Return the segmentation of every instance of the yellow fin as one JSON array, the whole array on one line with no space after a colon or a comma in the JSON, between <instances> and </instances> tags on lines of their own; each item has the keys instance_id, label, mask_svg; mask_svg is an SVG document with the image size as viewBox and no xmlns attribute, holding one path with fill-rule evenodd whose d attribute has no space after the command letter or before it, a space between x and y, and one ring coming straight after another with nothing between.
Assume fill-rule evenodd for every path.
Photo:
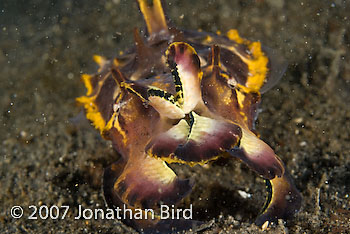
<instances>
[{"instance_id":1,"label":"yellow fin","mask_svg":"<svg viewBox=\"0 0 350 234\"><path fill-rule=\"evenodd\" d=\"M259 92L265 81L267 77L268 71L268 63L269 59L262 50L260 42L252 42L246 39L240 37L237 30L232 29L227 32L227 36L230 40L234 41L239 44L243 44L247 46L251 52L251 56L247 57L242 55L239 57L248 65L249 73L246 83L243 85L239 85L239 87L248 93L253 92Z\"/></svg>"},{"instance_id":2,"label":"yellow fin","mask_svg":"<svg viewBox=\"0 0 350 234\"><path fill-rule=\"evenodd\" d=\"M84 107L86 111L86 115L87 119L89 119L98 130L100 130L101 134L103 135L102 133L106 125L105 121L102 116L97 107L94 103L95 95L94 97L90 97L83 96L76 98L76 101L84 105Z\"/></svg>"},{"instance_id":3,"label":"yellow fin","mask_svg":"<svg viewBox=\"0 0 350 234\"><path fill-rule=\"evenodd\" d=\"M104 66L106 64L107 60L105 57L97 55L95 55L94 54L93 59L99 66L99 68L98 72L100 72Z\"/></svg>"},{"instance_id":4,"label":"yellow fin","mask_svg":"<svg viewBox=\"0 0 350 234\"><path fill-rule=\"evenodd\" d=\"M227 33L228 34L226 34L229 39L235 41L240 44L242 44L245 40L239 36L239 35L238 31L234 29L230 29Z\"/></svg>"},{"instance_id":5,"label":"yellow fin","mask_svg":"<svg viewBox=\"0 0 350 234\"><path fill-rule=\"evenodd\" d=\"M82 74L81 76L81 80L82 80L87 90L87 91L86 95L88 96L92 94L93 88L91 84L91 80L92 76L87 74Z\"/></svg>"}]
</instances>

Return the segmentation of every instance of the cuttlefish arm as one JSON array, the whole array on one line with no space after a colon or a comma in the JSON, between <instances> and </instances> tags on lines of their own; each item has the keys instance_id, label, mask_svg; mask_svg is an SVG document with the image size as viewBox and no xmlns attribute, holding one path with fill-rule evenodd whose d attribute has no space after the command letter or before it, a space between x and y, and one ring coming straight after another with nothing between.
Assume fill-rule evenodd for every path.
<instances>
[{"instance_id":1,"label":"cuttlefish arm","mask_svg":"<svg viewBox=\"0 0 350 234\"><path fill-rule=\"evenodd\" d=\"M193 110L201 100L201 92L200 83L202 75L199 58L193 47L186 43L182 42L173 42L167 49L165 54L166 56L166 62L172 76L175 87L175 91L173 94L168 87L157 87L157 81L152 79L153 83L141 81L127 81L121 82L121 86L134 93L139 96L142 100L156 109L159 114L163 117L171 119L182 119Z\"/></svg>"},{"instance_id":2,"label":"cuttlefish arm","mask_svg":"<svg viewBox=\"0 0 350 234\"><path fill-rule=\"evenodd\" d=\"M142 209L151 209L155 208L161 204L171 205L175 204L179 201L191 191L193 183L188 180L181 180L176 175L162 160L153 158L146 155L141 155L136 158L133 157L126 161L122 171L120 171L120 175L115 180L112 188L113 194L119 198L123 203L129 206ZM119 162L108 169L112 171L119 170L122 168L115 165L120 165L124 162Z\"/></svg>"},{"instance_id":3,"label":"cuttlefish arm","mask_svg":"<svg viewBox=\"0 0 350 234\"><path fill-rule=\"evenodd\" d=\"M276 177L276 176L281 177L284 173L285 169L283 164L281 160L267 144L260 139L252 132L242 127L242 137L239 146L235 147L229 151L232 155L240 159L265 179L272 179Z\"/></svg>"},{"instance_id":4,"label":"cuttlefish arm","mask_svg":"<svg viewBox=\"0 0 350 234\"><path fill-rule=\"evenodd\" d=\"M166 62L171 72L175 88L175 93L171 93L167 91L151 86L147 87L146 95L150 105L156 109L161 116L172 119L181 119L195 108L197 104L201 99L200 82L202 74L200 68L200 64L198 56L193 48L186 43L180 42L175 42L170 45L166 51Z\"/></svg>"},{"instance_id":5,"label":"cuttlefish arm","mask_svg":"<svg viewBox=\"0 0 350 234\"><path fill-rule=\"evenodd\" d=\"M273 222L276 223L278 219L283 219L285 220L290 218L299 211L301 207L302 197L300 193L295 186L291 177L291 176L286 169L284 175L281 177L276 177L271 180L266 180L266 184L268 192L268 196L262 212L255 221L255 225L267 227Z\"/></svg>"},{"instance_id":6,"label":"cuttlefish arm","mask_svg":"<svg viewBox=\"0 0 350 234\"><path fill-rule=\"evenodd\" d=\"M238 158L266 180L268 185L268 198L262 213L256 220L256 224L260 226L268 224L275 221L280 218L284 219L288 218L294 214L300 209L301 203L301 195L295 187L289 174L281 160L268 145L252 132L253 128L253 123L257 114L257 106L260 101L260 95L259 90L264 82L261 82L262 76L253 76L249 77L249 83L259 85L250 87L255 89L243 88L235 82L232 82L233 78L230 74L223 72L221 62L224 63L222 59L220 47L213 45L209 57L209 64L204 70L203 78L201 82L202 94L205 105L213 114L223 117L232 121L236 121L242 132L239 142L231 149L227 151L233 156Z\"/></svg>"},{"instance_id":7,"label":"cuttlefish arm","mask_svg":"<svg viewBox=\"0 0 350 234\"><path fill-rule=\"evenodd\" d=\"M301 195L294 185L291 177L281 160L267 144L261 140L252 132L242 127L242 137L238 146L228 151L231 155L240 159L252 169L266 180L268 194L268 198L265 204L261 215L256 219L255 223L259 226L267 227L271 222L275 222L279 219L288 219L298 212L301 206L301 202L302 198Z\"/></svg>"},{"instance_id":8,"label":"cuttlefish arm","mask_svg":"<svg viewBox=\"0 0 350 234\"><path fill-rule=\"evenodd\" d=\"M172 74L174 80L175 88L176 93L175 96L177 102L181 107L185 114L187 114L193 110L201 100L201 93L200 82L202 77L202 73L200 64L200 60L194 48L188 44L183 42L175 42L170 45L166 51L167 64Z\"/></svg>"},{"instance_id":9,"label":"cuttlefish arm","mask_svg":"<svg viewBox=\"0 0 350 234\"><path fill-rule=\"evenodd\" d=\"M192 228L195 229L202 223L194 220L175 219L177 220L163 219L159 215L158 210L161 205L174 206L191 191L193 184L190 180L185 179L181 179L170 169L164 161L147 155L145 151L145 146L154 132L155 125L160 124L160 119L159 115L152 106L146 105L137 93L129 90L127 86L122 84L126 82L126 80L118 69L113 69L112 72L113 77L120 87L120 96L117 100L116 108L114 108L113 118L108 123L109 128L105 134L112 141L113 147L121 154L121 159L105 169L104 174L103 188L105 200L109 207L121 210L120 213L124 214L123 209L131 209L127 217L116 217L131 226L141 233L172 233Z\"/></svg>"},{"instance_id":10,"label":"cuttlefish arm","mask_svg":"<svg viewBox=\"0 0 350 234\"><path fill-rule=\"evenodd\" d=\"M201 83L202 94L205 105L214 116L219 116L232 121L240 127L242 133L238 143L229 150L228 151L243 161L260 175L267 179L272 179L276 176L282 176L284 172L284 168L280 159L275 155L273 151L266 143L261 140L251 131L253 119L252 116L256 114L256 105L259 101L259 94L247 93L229 83L232 78L231 76L222 71L220 47L214 45L211 49L211 53L209 54L210 62L208 66L204 70L205 74Z\"/></svg>"},{"instance_id":11,"label":"cuttlefish arm","mask_svg":"<svg viewBox=\"0 0 350 234\"><path fill-rule=\"evenodd\" d=\"M227 152L240 159L258 174L263 177L266 181L268 194L268 198L264 206L263 211L260 216L256 219L255 223L259 226L267 227L271 222L275 222L279 219L288 219L300 210L302 197L301 195L294 185L291 177L281 160L267 144L262 141L253 133L246 129L242 128L242 137L239 146Z\"/></svg>"},{"instance_id":12,"label":"cuttlefish arm","mask_svg":"<svg viewBox=\"0 0 350 234\"><path fill-rule=\"evenodd\" d=\"M197 230L204 222L187 219L165 219L156 213L156 204L163 204L171 207L172 204L175 204L190 192L192 188L192 183L188 180L180 180L173 171L161 160L146 156L133 160L126 161L123 157L117 162L113 163L110 167L106 168L104 172L103 182L104 198L109 207L115 210L120 210L119 217L124 223L135 228L138 232L150 234L153 233L177 233L181 231L190 229ZM124 217L124 209L130 209L126 216Z\"/></svg>"},{"instance_id":13,"label":"cuttlefish arm","mask_svg":"<svg viewBox=\"0 0 350 234\"><path fill-rule=\"evenodd\" d=\"M226 121L213 119L197 115L195 112L191 112L187 121L183 119L169 130L154 137L146 147L146 152L154 157L162 159L169 163L175 162L187 164L192 166L198 164L204 164L219 157L221 154L235 146L239 141L241 137L241 130L239 126Z\"/></svg>"}]
</instances>

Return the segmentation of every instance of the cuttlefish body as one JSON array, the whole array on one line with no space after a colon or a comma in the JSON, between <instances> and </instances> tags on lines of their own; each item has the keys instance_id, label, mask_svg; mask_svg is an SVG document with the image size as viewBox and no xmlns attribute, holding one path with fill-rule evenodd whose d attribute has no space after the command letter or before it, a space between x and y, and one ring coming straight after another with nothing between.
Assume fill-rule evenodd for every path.
<instances>
[{"instance_id":1,"label":"cuttlefish body","mask_svg":"<svg viewBox=\"0 0 350 234\"><path fill-rule=\"evenodd\" d=\"M280 218L287 219L300 209L301 197L283 163L273 150L254 133L254 125L262 93L272 87L283 73L283 62L279 62L272 53L263 48L259 42L252 42L239 36L236 30L231 30L224 36L202 32L195 32L169 27L160 0L137 0L148 30L145 35L140 35L138 29L134 31L135 46L120 56L111 60L98 56L93 57L100 67L97 74L81 76L87 89L87 94L77 99L85 108L87 117L101 133L104 138L112 141L114 149L121 155L121 159L105 169L103 185L105 200L110 207L122 207L147 214L150 209L157 209L161 205L174 205L188 195L193 186L193 182L187 179L180 179L167 164L178 163L194 166L198 164L203 165L222 156L236 156L267 181L269 194L264 210L254 223L260 226L266 226ZM161 219L157 214L154 218L131 219L123 219L123 222L133 227L140 232L151 233L175 232L198 227L202 222L185 219Z\"/></svg>"}]
</instances>

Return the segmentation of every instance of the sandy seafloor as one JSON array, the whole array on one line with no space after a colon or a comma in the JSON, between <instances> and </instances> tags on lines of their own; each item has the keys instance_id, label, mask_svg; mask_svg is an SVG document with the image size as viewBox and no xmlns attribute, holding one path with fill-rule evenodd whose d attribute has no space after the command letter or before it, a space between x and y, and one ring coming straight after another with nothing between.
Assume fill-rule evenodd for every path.
<instances>
[{"instance_id":1,"label":"sandy seafloor","mask_svg":"<svg viewBox=\"0 0 350 234\"><path fill-rule=\"evenodd\" d=\"M0 7L0 145L0 233L133 233L132 229L117 221L107 220L74 220L79 205L88 208L104 207L101 185L101 171L117 158L109 142L103 140L97 131L83 120L76 127L68 121L82 110L74 102L76 97L84 94L85 89L79 78L81 73L93 73L97 68L92 59L93 54L100 54L110 58L133 44L132 35L133 28L143 26L143 21L138 12L136 1L128 0L84 1L60 0L0 0ZM350 21L350 1L301 1L271 0L239 1L233 0L201 1L169 0L168 14L175 24L182 28L225 32L231 28L237 28L241 35L252 40L260 40L263 44L280 52L288 61L289 65L286 73L280 82L263 96L257 127L262 139L270 145L286 164L304 198L301 210L293 221L281 222L265 233L350 233ZM182 166L174 166L179 176L192 178L197 182L194 190L184 204L192 203L194 208L194 218L207 221L214 220L214 224L201 233L258 233L263 231L252 224L264 202L266 194L263 180L237 160L221 160L206 168ZM40 206L67 205L71 207L64 220L41 219L29 220L30 205ZM24 216L18 220L10 217L10 208L15 205L24 207ZM249 199L239 195L238 190L252 194Z\"/></svg>"}]
</instances>

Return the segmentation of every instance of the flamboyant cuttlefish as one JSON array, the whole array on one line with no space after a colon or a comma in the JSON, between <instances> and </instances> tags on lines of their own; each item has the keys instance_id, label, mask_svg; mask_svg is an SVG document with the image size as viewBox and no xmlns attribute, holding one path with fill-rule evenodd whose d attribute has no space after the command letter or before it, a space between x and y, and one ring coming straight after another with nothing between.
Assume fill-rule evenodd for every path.
<instances>
[{"instance_id":1,"label":"flamboyant cuttlefish","mask_svg":"<svg viewBox=\"0 0 350 234\"><path fill-rule=\"evenodd\" d=\"M122 157L104 171L103 189L106 202L111 207L126 207L133 210L157 209L161 204L174 205L191 192L193 184L190 180L180 179L167 164L176 163L191 165L203 165L222 156L236 156L267 181L269 194L264 210L254 223L266 226L280 218L287 219L300 209L301 198L281 160L268 145L258 138L253 131L261 94L273 86L283 73L279 60L258 42L253 42L240 37L236 30L229 30L225 36L203 32L180 30L171 26L163 11L161 0L138 0L139 7L144 17L147 28L146 33L140 34L138 30L134 30L135 45L121 55L111 60L98 56L93 57L100 67L97 74L91 75L83 74L82 79L87 89L86 95L78 98L78 102L84 105L87 117L100 132L105 139L111 140L114 148ZM148 233L161 232L172 232L195 228L201 222L184 219L161 219L157 216L153 219L124 219L123 222L142 232Z\"/></svg>"}]
</instances>

